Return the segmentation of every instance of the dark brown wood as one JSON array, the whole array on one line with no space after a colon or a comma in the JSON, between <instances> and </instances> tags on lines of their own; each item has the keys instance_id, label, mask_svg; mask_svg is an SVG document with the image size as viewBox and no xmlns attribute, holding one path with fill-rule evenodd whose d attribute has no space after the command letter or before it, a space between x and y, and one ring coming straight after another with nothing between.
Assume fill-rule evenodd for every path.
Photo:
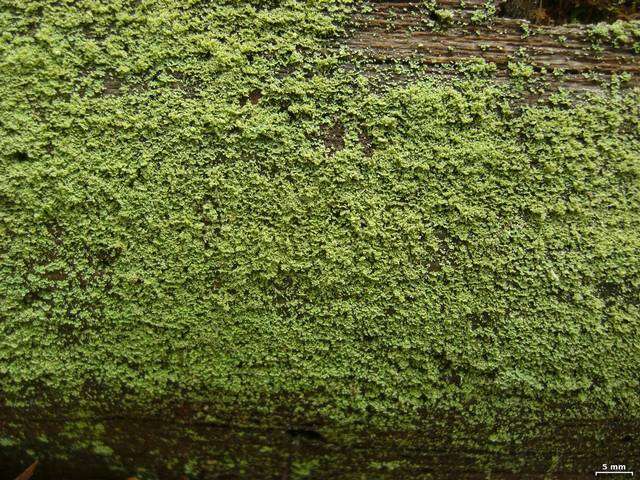
<instances>
[{"instance_id":1,"label":"dark brown wood","mask_svg":"<svg viewBox=\"0 0 640 480\"><path fill-rule=\"evenodd\" d=\"M640 56L634 52L631 45L619 46L600 44L595 48L595 40L589 33L593 26L577 24L550 26L535 25L524 19L503 18L493 15L483 22L472 22L472 16L485 7L486 2L479 0L465 0L462 8L460 0L439 0L438 8L451 11L453 17L450 22L438 22L434 14L416 2L377 2L372 4L373 12L357 14L355 30L347 41L350 48L379 63L386 63L414 58L426 64L435 66L477 58L496 64L499 73L506 74L510 62L523 61L539 70L544 69L549 72L561 69L579 83L589 82L589 78L583 78L586 73L607 74L628 72L635 78L640 71ZM494 5L499 9L499 0Z\"/></svg>"}]
</instances>

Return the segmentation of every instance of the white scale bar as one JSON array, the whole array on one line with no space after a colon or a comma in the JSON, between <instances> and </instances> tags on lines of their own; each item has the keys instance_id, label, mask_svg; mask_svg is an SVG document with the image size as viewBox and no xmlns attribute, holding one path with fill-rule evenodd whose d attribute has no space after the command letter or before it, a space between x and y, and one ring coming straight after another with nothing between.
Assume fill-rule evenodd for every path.
<instances>
[{"instance_id":1,"label":"white scale bar","mask_svg":"<svg viewBox=\"0 0 640 480\"><path fill-rule=\"evenodd\" d=\"M632 471L596 471L594 476L598 476L598 474L629 474L632 476L634 476L634 472Z\"/></svg>"}]
</instances>

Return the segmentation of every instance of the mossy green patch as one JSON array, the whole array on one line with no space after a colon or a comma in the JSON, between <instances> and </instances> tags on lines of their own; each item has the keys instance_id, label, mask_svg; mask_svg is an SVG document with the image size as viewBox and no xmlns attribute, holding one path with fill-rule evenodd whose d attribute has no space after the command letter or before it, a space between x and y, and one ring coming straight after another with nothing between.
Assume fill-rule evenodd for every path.
<instances>
[{"instance_id":1,"label":"mossy green patch","mask_svg":"<svg viewBox=\"0 0 640 480\"><path fill-rule=\"evenodd\" d=\"M223 408L258 412L265 418L282 411L302 422L409 427L426 414L453 414L490 427L499 416L586 418L638 416L640 261L640 131L637 90L527 107L512 105L513 91L488 80L424 81L375 93L337 45L350 5L339 1L101 2L87 1L72 3L5 1L0 9L0 295L0 391L11 408L60 404L127 412L195 404L208 419Z\"/></svg>"},{"instance_id":2,"label":"mossy green patch","mask_svg":"<svg viewBox=\"0 0 640 480\"><path fill-rule=\"evenodd\" d=\"M608 43L615 47L632 46L635 53L640 53L640 21L623 21L619 20L611 24L603 23L592 26L589 32L590 36L598 43Z\"/></svg>"}]
</instances>

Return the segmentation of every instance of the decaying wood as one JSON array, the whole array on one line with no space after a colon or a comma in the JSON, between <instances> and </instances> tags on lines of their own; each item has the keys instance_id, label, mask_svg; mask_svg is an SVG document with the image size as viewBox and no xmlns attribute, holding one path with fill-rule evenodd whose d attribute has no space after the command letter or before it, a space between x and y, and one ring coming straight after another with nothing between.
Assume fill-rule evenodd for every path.
<instances>
[{"instance_id":1,"label":"decaying wood","mask_svg":"<svg viewBox=\"0 0 640 480\"><path fill-rule=\"evenodd\" d=\"M438 23L433 21L433 13L421 6L421 2L398 2L379 1L372 4L372 12L359 14L356 20L357 27L347 42L351 49L382 64L412 58L433 66L479 58L497 65L498 73L507 71L509 63L524 59L528 65L549 71L561 69L579 83L591 81L583 75L587 73L606 74L629 72L637 82L636 74L640 73L640 55L635 54L631 45L616 47L612 45L602 45L597 50L593 48L593 39L589 34L590 26L577 24L550 26L533 25L526 20L492 16L485 22L472 22L473 15L485 6L485 0L467 0L461 5L460 0L439 0L438 8L450 10L454 16L450 23ZM495 6L498 10L500 0L496 0Z\"/></svg>"},{"instance_id":2,"label":"decaying wood","mask_svg":"<svg viewBox=\"0 0 640 480\"><path fill-rule=\"evenodd\" d=\"M36 461L30 465L27 469L18 476L15 480L29 480L33 475L38 464L38 461Z\"/></svg>"}]
</instances>

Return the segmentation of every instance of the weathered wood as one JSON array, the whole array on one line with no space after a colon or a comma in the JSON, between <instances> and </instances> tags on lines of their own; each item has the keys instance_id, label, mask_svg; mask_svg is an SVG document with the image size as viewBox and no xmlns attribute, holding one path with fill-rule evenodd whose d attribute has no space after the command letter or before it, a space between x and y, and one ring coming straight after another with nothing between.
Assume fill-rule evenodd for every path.
<instances>
[{"instance_id":1,"label":"weathered wood","mask_svg":"<svg viewBox=\"0 0 640 480\"><path fill-rule=\"evenodd\" d=\"M478 0L467 0L461 9L459 0L441 0L438 4L439 8L450 10L454 14L452 22L432 26L433 13L423 7L417 2L374 2L372 12L359 14L356 19L357 28L347 42L352 49L380 63L415 58L428 65L438 65L478 58L496 64L499 72L504 74L510 63L521 59L538 70L543 69L550 71L561 69L579 83L590 82L587 78L579 79L586 73L629 73L635 75L640 73L640 56L635 53L630 45L615 47L611 45L600 45L597 50L593 48L593 39L589 34L589 26L577 24L554 26L536 26L526 20L496 17L489 18L486 22L474 23L469 19L486 3ZM531 31L528 35L525 28Z\"/></svg>"}]
</instances>

